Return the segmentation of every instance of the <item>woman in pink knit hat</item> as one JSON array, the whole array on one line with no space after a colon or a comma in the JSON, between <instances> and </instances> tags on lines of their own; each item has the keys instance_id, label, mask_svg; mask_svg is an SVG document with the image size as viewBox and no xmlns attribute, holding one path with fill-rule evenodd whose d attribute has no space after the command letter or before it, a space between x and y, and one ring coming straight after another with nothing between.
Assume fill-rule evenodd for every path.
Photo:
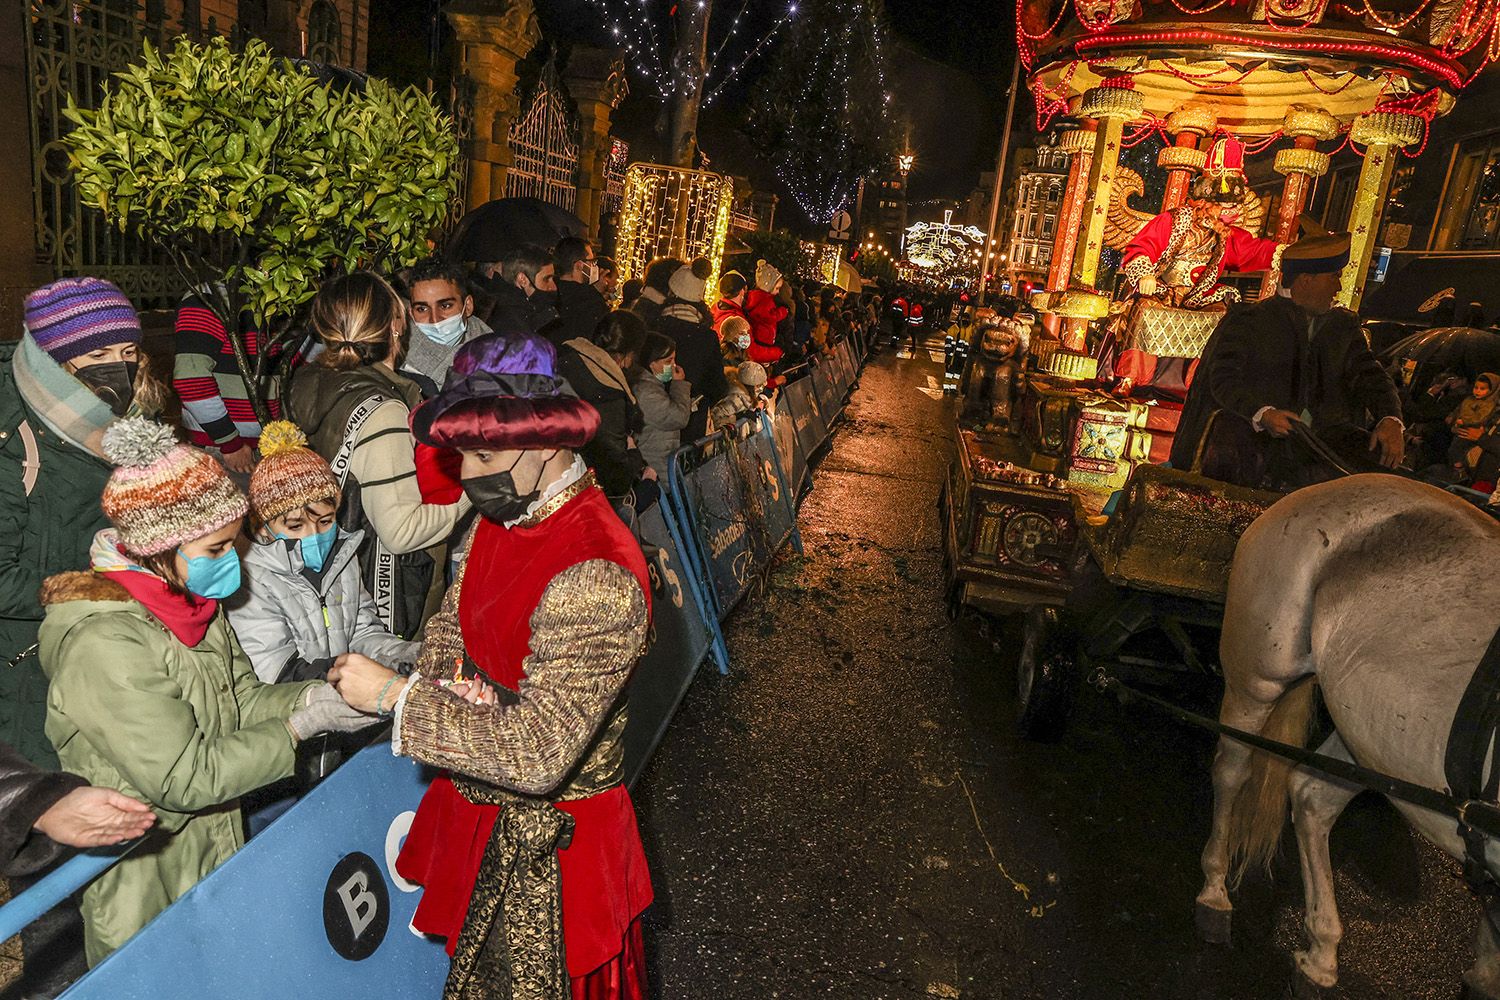
<instances>
[{"instance_id":1,"label":"woman in pink knit hat","mask_svg":"<svg viewBox=\"0 0 1500 1000\"><path fill-rule=\"evenodd\" d=\"M101 444L116 467L103 491L102 506L113 528L99 532L90 554L91 571L61 573L41 585L46 617L39 634L40 661L50 681L46 731L67 771L148 803L160 819L148 842L90 885L82 895L86 956L91 966L105 957L244 844L240 796L292 774L296 745L319 732L357 730L375 720L350 709L325 682L266 684L259 681L219 605L240 587L240 567L235 545L248 504L216 458L176 441L168 428L134 416L110 427Z\"/></svg>"},{"instance_id":2,"label":"woman in pink knit hat","mask_svg":"<svg viewBox=\"0 0 1500 1000\"><path fill-rule=\"evenodd\" d=\"M46 685L35 657L36 632L44 615L36 597L43 578L84 564L95 533L108 524L98 502L111 467L103 456L101 441L108 426L127 412L156 413L166 392L151 376L140 349L142 330L134 306L114 284L96 277L64 278L33 291L26 299L21 339L12 341L10 331L0 332L0 738L38 766L54 767L57 759L43 733Z\"/></svg>"}]
</instances>

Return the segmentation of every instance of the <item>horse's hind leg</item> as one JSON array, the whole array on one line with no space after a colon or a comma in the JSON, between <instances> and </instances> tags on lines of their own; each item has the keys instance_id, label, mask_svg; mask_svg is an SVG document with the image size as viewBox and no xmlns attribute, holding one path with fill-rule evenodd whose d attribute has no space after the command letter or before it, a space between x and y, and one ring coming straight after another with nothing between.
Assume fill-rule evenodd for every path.
<instances>
[{"instance_id":1,"label":"horse's hind leg","mask_svg":"<svg viewBox=\"0 0 1500 1000\"><path fill-rule=\"evenodd\" d=\"M1500 938L1497 934L1497 923L1500 919L1500 903L1488 902L1480 918L1476 944L1476 961L1463 977L1467 991L1465 996L1485 1000L1500 1000Z\"/></svg>"},{"instance_id":2,"label":"horse's hind leg","mask_svg":"<svg viewBox=\"0 0 1500 1000\"><path fill-rule=\"evenodd\" d=\"M1201 857L1205 883L1196 900L1196 924L1199 935L1204 941L1215 944L1227 944L1230 940L1232 908L1226 883L1229 867L1229 841L1231 817L1235 801L1250 775L1252 750L1246 745L1228 737L1220 737L1212 768L1214 799L1211 833ZM1226 725L1253 733L1261 732L1274 706L1275 698L1262 702L1227 688L1220 712L1220 721Z\"/></svg>"},{"instance_id":3,"label":"horse's hind leg","mask_svg":"<svg viewBox=\"0 0 1500 1000\"><path fill-rule=\"evenodd\" d=\"M1343 931L1336 904L1329 845L1330 831L1339 816L1360 788L1308 770L1300 768L1293 772L1290 782L1291 809L1298 843L1305 898L1305 926L1309 947L1294 954L1296 969L1317 986L1330 987L1337 982L1337 950ZM1319 749L1325 755L1352 762L1351 756L1336 732Z\"/></svg>"}]
</instances>

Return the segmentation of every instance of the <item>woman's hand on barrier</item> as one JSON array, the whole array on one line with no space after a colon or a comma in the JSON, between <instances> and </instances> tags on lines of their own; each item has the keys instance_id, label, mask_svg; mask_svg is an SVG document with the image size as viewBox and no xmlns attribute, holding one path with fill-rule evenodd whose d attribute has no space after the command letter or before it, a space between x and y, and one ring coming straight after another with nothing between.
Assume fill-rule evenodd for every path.
<instances>
[{"instance_id":1,"label":"woman's hand on barrier","mask_svg":"<svg viewBox=\"0 0 1500 1000\"><path fill-rule=\"evenodd\" d=\"M360 711L370 713L389 712L403 689L405 681L391 682L399 676L382 665L360 654L346 653L337 658L328 675L328 681L349 706Z\"/></svg>"},{"instance_id":2,"label":"woman's hand on barrier","mask_svg":"<svg viewBox=\"0 0 1500 1000\"><path fill-rule=\"evenodd\" d=\"M58 843L81 848L91 848L112 845L142 836L157 820L149 806L114 790L97 787L82 787L71 791L43 813L34 825L35 829Z\"/></svg>"}]
</instances>

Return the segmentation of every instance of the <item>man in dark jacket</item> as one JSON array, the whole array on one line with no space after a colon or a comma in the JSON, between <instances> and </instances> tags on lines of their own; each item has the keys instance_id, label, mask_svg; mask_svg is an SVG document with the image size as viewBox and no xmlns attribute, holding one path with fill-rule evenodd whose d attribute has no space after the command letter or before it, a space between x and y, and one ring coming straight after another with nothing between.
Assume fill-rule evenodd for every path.
<instances>
[{"instance_id":1,"label":"man in dark jacket","mask_svg":"<svg viewBox=\"0 0 1500 1000\"><path fill-rule=\"evenodd\" d=\"M1188 395L1170 456L1174 467L1191 468L1213 413L1218 412L1206 453L1231 453L1238 473L1219 477L1294 487L1323 478L1306 452L1286 442L1296 421L1305 424L1350 462L1373 467L1372 457L1387 469L1399 466L1405 449L1398 389L1367 346L1356 313L1332 306L1340 288L1340 275L1349 258L1348 234L1308 237L1284 250L1280 294L1228 313L1209 341Z\"/></svg>"},{"instance_id":2,"label":"man in dark jacket","mask_svg":"<svg viewBox=\"0 0 1500 1000\"><path fill-rule=\"evenodd\" d=\"M545 332L555 347L577 338L589 339L609 310L604 298L594 286L598 276L595 253L589 241L576 237L567 237L560 241L554 251L557 290L556 299L559 323Z\"/></svg>"},{"instance_id":3,"label":"man in dark jacket","mask_svg":"<svg viewBox=\"0 0 1500 1000\"><path fill-rule=\"evenodd\" d=\"M551 254L542 248L527 244L510 251L500 262L486 266L487 274L483 289L490 301L482 318L492 330L504 333L536 333L546 336L559 319L555 306L555 270Z\"/></svg>"},{"instance_id":4,"label":"man in dark jacket","mask_svg":"<svg viewBox=\"0 0 1500 1000\"><path fill-rule=\"evenodd\" d=\"M730 387L724 371L724 361L718 337L705 315L704 294L711 267L706 258L698 258L690 264L679 267L669 281L670 294L653 328L677 344L677 363L682 369L693 396L702 398L682 433L682 442L688 443L705 436L709 409L729 393Z\"/></svg>"},{"instance_id":5,"label":"man in dark jacket","mask_svg":"<svg viewBox=\"0 0 1500 1000\"><path fill-rule=\"evenodd\" d=\"M642 276L642 285L638 298L625 307L640 317L648 329L656 329L656 323L670 294L670 280L685 263L675 258L656 258L648 264Z\"/></svg>"}]
</instances>

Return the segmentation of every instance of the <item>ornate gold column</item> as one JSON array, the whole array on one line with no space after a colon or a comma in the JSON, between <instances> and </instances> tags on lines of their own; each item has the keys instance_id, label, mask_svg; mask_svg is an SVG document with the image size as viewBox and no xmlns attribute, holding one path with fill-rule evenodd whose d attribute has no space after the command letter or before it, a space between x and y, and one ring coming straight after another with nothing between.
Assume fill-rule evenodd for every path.
<instances>
[{"instance_id":1,"label":"ornate gold column","mask_svg":"<svg viewBox=\"0 0 1500 1000\"><path fill-rule=\"evenodd\" d=\"M1217 125L1217 119L1211 111L1200 106L1189 105L1170 112L1165 123L1166 131L1175 136L1175 144L1162 149L1158 155L1158 165L1168 172L1168 180L1161 211L1169 211L1183 204L1186 199L1194 176L1203 169L1206 159L1206 152L1198 148L1200 139L1213 133Z\"/></svg>"},{"instance_id":2,"label":"ornate gold column","mask_svg":"<svg viewBox=\"0 0 1500 1000\"><path fill-rule=\"evenodd\" d=\"M1371 112L1357 118L1351 127L1350 142L1366 146L1364 160L1357 183L1349 223L1351 237L1350 260L1343 273L1339 304L1357 311L1361 300L1374 244L1380 229L1390 180L1398 150L1419 141L1425 133L1426 122L1418 116L1397 112Z\"/></svg>"},{"instance_id":3,"label":"ornate gold column","mask_svg":"<svg viewBox=\"0 0 1500 1000\"><path fill-rule=\"evenodd\" d=\"M475 84L474 109L474 134L465 150L470 160L470 178L467 207L473 208L504 195L506 174L512 162L507 133L520 109L516 66L542 38L531 0L453 0L443 10L454 30L457 47L458 72Z\"/></svg>"},{"instance_id":4,"label":"ornate gold column","mask_svg":"<svg viewBox=\"0 0 1500 1000\"><path fill-rule=\"evenodd\" d=\"M1085 186L1090 174L1097 121L1085 120L1079 129L1065 132L1059 138L1058 147L1070 155L1071 160L1068 178L1056 225L1054 244L1046 288L1050 291L1060 291L1067 287L1077 243L1078 232L1086 199Z\"/></svg>"},{"instance_id":5,"label":"ornate gold column","mask_svg":"<svg viewBox=\"0 0 1500 1000\"><path fill-rule=\"evenodd\" d=\"M1323 176L1329 167L1330 156L1316 149L1317 141L1333 139L1339 132L1338 120L1327 112L1317 108L1295 107L1288 111L1281 131L1295 140L1292 147L1278 151L1274 161L1274 169L1285 177L1282 196L1272 238L1283 244L1294 242L1299 234L1299 219L1306 205L1312 178ZM1278 283L1276 273L1268 271L1263 280L1260 292L1261 299L1275 294Z\"/></svg>"},{"instance_id":6,"label":"ornate gold column","mask_svg":"<svg viewBox=\"0 0 1500 1000\"><path fill-rule=\"evenodd\" d=\"M1084 209L1072 268L1071 287L1058 295L1053 310L1064 317L1086 320L1100 319L1108 315L1109 299L1095 290L1099 259L1104 243L1104 233L1120 152L1124 125L1138 117L1143 109L1143 99L1132 89L1134 80L1126 74L1107 78L1100 85L1085 92L1079 110L1082 115L1098 121L1088 181L1088 201Z\"/></svg>"},{"instance_id":7,"label":"ornate gold column","mask_svg":"<svg viewBox=\"0 0 1500 1000\"><path fill-rule=\"evenodd\" d=\"M576 214L589 228L591 238L599 238L602 197L606 188L605 168L611 145L610 130L612 113L628 93L625 61L619 53L581 44L573 49L564 78L567 88L575 103L580 121L579 169Z\"/></svg>"}]
</instances>

